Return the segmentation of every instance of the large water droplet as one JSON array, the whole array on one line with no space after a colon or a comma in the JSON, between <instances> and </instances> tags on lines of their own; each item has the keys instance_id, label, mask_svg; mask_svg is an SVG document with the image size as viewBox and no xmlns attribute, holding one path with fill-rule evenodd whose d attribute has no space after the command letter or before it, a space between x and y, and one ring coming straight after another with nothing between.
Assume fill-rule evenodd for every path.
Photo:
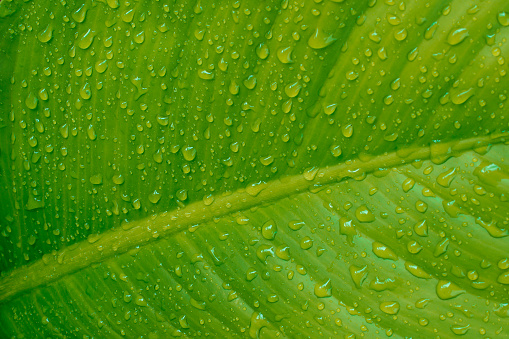
<instances>
[{"instance_id":1,"label":"large water droplet","mask_svg":"<svg viewBox=\"0 0 509 339\"><path fill-rule=\"evenodd\" d=\"M372 245L372 250L374 254L380 258L385 259L396 261L398 260L398 257L394 251L387 246L379 242L375 241Z\"/></svg>"},{"instance_id":2,"label":"large water droplet","mask_svg":"<svg viewBox=\"0 0 509 339\"><path fill-rule=\"evenodd\" d=\"M387 301L380 303L379 307L381 311L387 314L394 315L395 315L399 312L400 308L400 304L398 302L394 301Z\"/></svg>"},{"instance_id":3,"label":"large water droplet","mask_svg":"<svg viewBox=\"0 0 509 339\"><path fill-rule=\"evenodd\" d=\"M450 32L448 36L447 41L450 45L456 45L462 42L465 38L469 36L468 31L466 28L460 28L454 30Z\"/></svg>"},{"instance_id":4,"label":"large water droplet","mask_svg":"<svg viewBox=\"0 0 509 339\"><path fill-rule=\"evenodd\" d=\"M38 36L37 36L39 40L40 41L44 43L48 42L52 39L53 35L53 30L51 26L52 25L47 25L43 30L39 32Z\"/></svg>"},{"instance_id":5,"label":"large water droplet","mask_svg":"<svg viewBox=\"0 0 509 339\"><path fill-rule=\"evenodd\" d=\"M308 40L308 44L311 48L316 49L322 49L329 46L335 42L337 40L331 35L333 34L328 34L324 33L322 29L318 28L317 27L315 31Z\"/></svg>"},{"instance_id":6,"label":"large water droplet","mask_svg":"<svg viewBox=\"0 0 509 339\"><path fill-rule=\"evenodd\" d=\"M437 296L442 300L446 300L454 298L466 292L462 289L458 286L452 282L443 280L439 280L437 284L436 291Z\"/></svg>"},{"instance_id":7,"label":"large water droplet","mask_svg":"<svg viewBox=\"0 0 509 339\"><path fill-rule=\"evenodd\" d=\"M330 278L326 281L321 283L316 283L314 289L314 294L319 298L323 298L332 296L332 288Z\"/></svg>"},{"instance_id":8,"label":"large water droplet","mask_svg":"<svg viewBox=\"0 0 509 339\"><path fill-rule=\"evenodd\" d=\"M366 205L362 205L357 208L355 213L356 217L359 221L364 223L373 222L375 219L375 217L372 212L368 209Z\"/></svg>"},{"instance_id":9,"label":"large water droplet","mask_svg":"<svg viewBox=\"0 0 509 339\"><path fill-rule=\"evenodd\" d=\"M95 32L90 29L88 29L81 37L78 42L78 46L82 49L86 49L89 48L93 41L95 37Z\"/></svg>"}]
</instances>

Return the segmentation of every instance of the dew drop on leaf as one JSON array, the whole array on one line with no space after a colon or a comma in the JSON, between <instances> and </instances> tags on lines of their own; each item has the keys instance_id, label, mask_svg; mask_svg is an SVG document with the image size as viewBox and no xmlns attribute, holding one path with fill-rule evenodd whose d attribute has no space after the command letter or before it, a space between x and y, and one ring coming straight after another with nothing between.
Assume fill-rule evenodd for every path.
<instances>
[{"instance_id":1,"label":"dew drop on leaf","mask_svg":"<svg viewBox=\"0 0 509 339\"><path fill-rule=\"evenodd\" d=\"M394 315L395 315L399 312L400 308L400 304L398 302L394 301L387 301L380 303L379 307L381 311L387 314Z\"/></svg>"},{"instance_id":2,"label":"dew drop on leaf","mask_svg":"<svg viewBox=\"0 0 509 339\"><path fill-rule=\"evenodd\" d=\"M394 251L387 246L377 241L374 241L372 245L372 250L375 255L380 258L385 259L396 261L398 260L398 257Z\"/></svg>"},{"instance_id":3,"label":"dew drop on leaf","mask_svg":"<svg viewBox=\"0 0 509 339\"><path fill-rule=\"evenodd\" d=\"M331 280L329 279L324 282L318 283L315 284L314 289L314 294L319 298L324 298L332 296L332 287Z\"/></svg>"},{"instance_id":4,"label":"dew drop on leaf","mask_svg":"<svg viewBox=\"0 0 509 339\"><path fill-rule=\"evenodd\" d=\"M331 35L333 34L326 34L322 29L318 28L316 28L314 32L310 37L308 41L308 44L311 48L316 49L322 49L327 47L334 43L337 40Z\"/></svg>"},{"instance_id":5,"label":"dew drop on leaf","mask_svg":"<svg viewBox=\"0 0 509 339\"><path fill-rule=\"evenodd\" d=\"M53 35L53 30L51 26L52 25L47 25L44 29L40 31L37 37L38 37L39 41L44 43L48 42L52 39Z\"/></svg>"}]
</instances>

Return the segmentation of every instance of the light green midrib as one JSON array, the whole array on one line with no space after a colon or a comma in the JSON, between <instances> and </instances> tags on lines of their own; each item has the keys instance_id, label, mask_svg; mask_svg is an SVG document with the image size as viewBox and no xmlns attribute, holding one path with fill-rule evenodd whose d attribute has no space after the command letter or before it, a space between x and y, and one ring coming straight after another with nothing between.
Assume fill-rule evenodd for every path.
<instances>
[{"instance_id":1,"label":"light green midrib","mask_svg":"<svg viewBox=\"0 0 509 339\"><path fill-rule=\"evenodd\" d=\"M400 166L416 160L439 158L446 155L454 155L488 145L505 142L509 135L509 131L482 137L478 137L423 147L413 147L363 160L355 159L317 170L316 175L312 178L305 174L296 175L264 183L261 191L252 193L257 189L242 189L220 195L210 205L203 201L194 202L183 208L158 214L106 231L95 239L85 240L58 251L55 255L47 255L29 265L15 269L7 276L0 280L0 303L7 301L19 294L55 281L65 276L122 253L193 226L233 213L278 200L313 188L338 182L349 177L357 177L384 168Z\"/></svg>"}]
</instances>

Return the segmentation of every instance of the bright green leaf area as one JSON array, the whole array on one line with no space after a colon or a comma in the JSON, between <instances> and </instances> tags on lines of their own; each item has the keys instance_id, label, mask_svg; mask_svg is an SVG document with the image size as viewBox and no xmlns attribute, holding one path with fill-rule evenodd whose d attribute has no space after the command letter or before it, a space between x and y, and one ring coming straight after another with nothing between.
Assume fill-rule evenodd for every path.
<instances>
[{"instance_id":1,"label":"bright green leaf area","mask_svg":"<svg viewBox=\"0 0 509 339\"><path fill-rule=\"evenodd\" d=\"M173 337L330 338L509 338L509 117L506 106L509 84L509 4L507 0L395 1L390 0L208 1L34 1L1 0L0 11L0 338L164 338Z\"/></svg>"}]
</instances>

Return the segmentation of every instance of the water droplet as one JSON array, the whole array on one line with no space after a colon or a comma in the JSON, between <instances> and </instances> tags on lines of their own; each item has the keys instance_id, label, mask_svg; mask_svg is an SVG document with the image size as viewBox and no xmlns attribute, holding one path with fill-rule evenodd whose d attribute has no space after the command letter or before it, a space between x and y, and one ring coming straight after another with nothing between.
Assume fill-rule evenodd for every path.
<instances>
[{"instance_id":1,"label":"water droplet","mask_svg":"<svg viewBox=\"0 0 509 339\"><path fill-rule=\"evenodd\" d=\"M399 312L400 308L400 304L398 302L394 301L388 301L380 303L379 307L381 311L387 314L394 315L395 315Z\"/></svg>"},{"instance_id":2,"label":"water droplet","mask_svg":"<svg viewBox=\"0 0 509 339\"><path fill-rule=\"evenodd\" d=\"M97 137L95 130L94 125L90 124L87 129L87 135L90 140L95 140Z\"/></svg>"},{"instance_id":3,"label":"water droplet","mask_svg":"<svg viewBox=\"0 0 509 339\"><path fill-rule=\"evenodd\" d=\"M186 161L192 161L195 159L197 152L195 148L190 146L187 146L182 149L182 153Z\"/></svg>"},{"instance_id":4,"label":"water droplet","mask_svg":"<svg viewBox=\"0 0 509 339\"><path fill-rule=\"evenodd\" d=\"M33 135L31 136L30 136L28 140L28 144L33 148L35 148L38 144L38 139Z\"/></svg>"},{"instance_id":5,"label":"water droplet","mask_svg":"<svg viewBox=\"0 0 509 339\"><path fill-rule=\"evenodd\" d=\"M269 240L273 240L276 236L277 232L277 226L274 220L270 219L272 220L267 221L262 227L262 235L265 239Z\"/></svg>"},{"instance_id":6,"label":"water droplet","mask_svg":"<svg viewBox=\"0 0 509 339\"><path fill-rule=\"evenodd\" d=\"M420 222L417 222L414 226L414 232L418 235L422 237L424 237L428 236L428 227L427 222L425 219Z\"/></svg>"},{"instance_id":7,"label":"water droplet","mask_svg":"<svg viewBox=\"0 0 509 339\"><path fill-rule=\"evenodd\" d=\"M38 98L31 92L30 91L25 101L26 106L30 109L34 111L37 107L38 103Z\"/></svg>"},{"instance_id":8,"label":"water droplet","mask_svg":"<svg viewBox=\"0 0 509 339\"><path fill-rule=\"evenodd\" d=\"M401 22L401 21L400 17L395 14L387 13L386 16L387 20L392 26L396 26L400 24Z\"/></svg>"},{"instance_id":9,"label":"water droplet","mask_svg":"<svg viewBox=\"0 0 509 339\"><path fill-rule=\"evenodd\" d=\"M352 137L353 133L353 126L352 124L348 124L342 128L342 133L344 137L348 138Z\"/></svg>"},{"instance_id":10,"label":"water droplet","mask_svg":"<svg viewBox=\"0 0 509 339\"><path fill-rule=\"evenodd\" d=\"M434 35L438 28L438 24L439 23L435 22L431 24L427 29L424 36L425 39L428 40L432 39Z\"/></svg>"},{"instance_id":11,"label":"water droplet","mask_svg":"<svg viewBox=\"0 0 509 339\"><path fill-rule=\"evenodd\" d=\"M371 280L370 285L369 283L369 288L375 291L380 292L387 290L391 290L395 289L397 285L396 284L395 280L391 278L387 278L383 280L381 280L378 276L374 278L376 279Z\"/></svg>"},{"instance_id":12,"label":"water droplet","mask_svg":"<svg viewBox=\"0 0 509 339\"><path fill-rule=\"evenodd\" d=\"M45 88L41 88L43 89L39 90L39 98L44 101L46 101L50 98L49 97L47 90Z\"/></svg>"},{"instance_id":13,"label":"water droplet","mask_svg":"<svg viewBox=\"0 0 509 339\"><path fill-rule=\"evenodd\" d=\"M119 1L117 0L107 0L107 3L110 8L115 9L119 7Z\"/></svg>"},{"instance_id":14,"label":"water droplet","mask_svg":"<svg viewBox=\"0 0 509 339\"><path fill-rule=\"evenodd\" d=\"M290 249L288 245L286 244L282 244L276 248L276 256L281 259L287 261L289 261L291 258L290 253Z\"/></svg>"},{"instance_id":15,"label":"water droplet","mask_svg":"<svg viewBox=\"0 0 509 339\"><path fill-rule=\"evenodd\" d=\"M451 100L454 104L459 105L463 104L464 103L471 97L475 94L475 92L473 88L469 88L469 89L462 91L456 94L451 96Z\"/></svg>"},{"instance_id":16,"label":"water droplet","mask_svg":"<svg viewBox=\"0 0 509 339\"><path fill-rule=\"evenodd\" d=\"M509 285L509 271L506 271L498 276L497 281L498 283L506 285Z\"/></svg>"},{"instance_id":17,"label":"water droplet","mask_svg":"<svg viewBox=\"0 0 509 339\"><path fill-rule=\"evenodd\" d=\"M448 43L453 46L458 44L462 42L465 38L469 36L468 31L466 28L460 28L454 30L449 33L447 40Z\"/></svg>"},{"instance_id":18,"label":"water droplet","mask_svg":"<svg viewBox=\"0 0 509 339\"><path fill-rule=\"evenodd\" d=\"M279 61L285 64L291 63L293 62L292 58L292 54L293 48L289 46L290 47L281 48L278 50L277 55Z\"/></svg>"},{"instance_id":19,"label":"water droplet","mask_svg":"<svg viewBox=\"0 0 509 339\"><path fill-rule=\"evenodd\" d=\"M43 30L39 32L38 37L39 41L43 42L44 43L48 42L52 39L53 35L53 30L51 26L52 25L47 25Z\"/></svg>"},{"instance_id":20,"label":"water droplet","mask_svg":"<svg viewBox=\"0 0 509 339\"><path fill-rule=\"evenodd\" d=\"M96 62L95 67L96 71L100 73L104 73L108 67L107 61L106 59L104 60L100 60Z\"/></svg>"},{"instance_id":21,"label":"water droplet","mask_svg":"<svg viewBox=\"0 0 509 339\"><path fill-rule=\"evenodd\" d=\"M397 255L388 247L385 245L379 242L375 241L372 245L372 250L374 254L380 258L385 259L394 260L392 261L397 261L398 259Z\"/></svg>"},{"instance_id":22,"label":"water droplet","mask_svg":"<svg viewBox=\"0 0 509 339\"><path fill-rule=\"evenodd\" d=\"M403 190L405 193L412 189L413 188L415 184L415 180L411 178L406 178L402 185Z\"/></svg>"},{"instance_id":23,"label":"water droplet","mask_svg":"<svg viewBox=\"0 0 509 339\"><path fill-rule=\"evenodd\" d=\"M368 274L367 267L367 265L360 267L353 265L352 264L349 268L350 273L352 279L357 287L358 288L360 288L365 280Z\"/></svg>"},{"instance_id":24,"label":"water droplet","mask_svg":"<svg viewBox=\"0 0 509 339\"><path fill-rule=\"evenodd\" d=\"M356 217L359 221L364 223L373 222L375 219L375 217L372 212L368 209L366 205L362 205L357 208L355 213Z\"/></svg>"},{"instance_id":25,"label":"water droplet","mask_svg":"<svg viewBox=\"0 0 509 339\"><path fill-rule=\"evenodd\" d=\"M447 188L451 186L450 185L455 177L457 169L458 168L452 168L440 174L436 179L438 184L442 186Z\"/></svg>"},{"instance_id":26,"label":"water droplet","mask_svg":"<svg viewBox=\"0 0 509 339\"><path fill-rule=\"evenodd\" d=\"M291 98L297 97L299 93L302 87L302 86L299 81L297 81L293 83L288 85L285 88L285 94Z\"/></svg>"},{"instance_id":27,"label":"water droplet","mask_svg":"<svg viewBox=\"0 0 509 339\"><path fill-rule=\"evenodd\" d=\"M260 157L260 161L264 166L268 166L273 163L274 159L271 155L267 156Z\"/></svg>"},{"instance_id":28,"label":"water droplet","mask_svg":"<svg viewBox=\"0 0 509 339\"><path fill-rule=\"evenodd\" d=\"M316 49L322 49L327 47L334 43L337 39L333 38L332 34L328 34L324 33L322 29L318 28L316 28L315 32L311 35L308 41L308 44L311 48Z\"/></svg>"},{"instance_id":29,"label":"water droplet","mask_svg":"<svg viewBox=\"0 0 509 339\"><path fill-rule=\"evenodd\" d=\"M129 23L133 20L134 14L134 9L130 8L132 9L128 9L122 13L121 18L123 22Z\"/></svg>"},{"instance_id":30,"label":"water droplet","mask_svg":"<svg viewBox=\"0 0 509 339\"><path fill-rule=\"evenodd\" d=\"M405 40L408 34L407 30L404 28L398 31L394 32L394 36L396 40L401 41Z\"/></svg>"},{"instance_id":31,"label":"water droplet","mask_svg":"<svg viewBox=\"0 0 509 339\"><path fill-rule=\"evenodd\" d=\"M262 328L268 327L270 324L261 313L257 312L253 312L253 313L250 320L249 333L249 337L252 338L257 338L262 337L261 332Z\"/></svg>"},{"instance_id":32,"label":"water droplet","mask_svg":"<svg viewBox=\"0 0 509 339\"><path fill-rule=\"evenodd\" d=\"M205 196L204 195L203 201L206 206L207 206L211 205L214 201L215 200L213 196L213 195L209 194L211 195Z\"/></svg>"},{"instance_id":33,"label":"water droplet","mask_svg":"<svg viewBox=\"0 0 509 339\"><path fill-rule=\"evenodd\" d=\"M303 175L304 177L307 181L311 181L314 180L319 170L319 168L317 167L312 167L314 168L307 169L304 173Z\"/></svg>"},{"instance_id":34,"label":"water droplet","mask_svg":"<svg viewBox=\"0 0 509 339\"><path fill-rule=\"evenodd\" d=\"M95 185L101 185L103 181L103 179L102 174L96 174L90 177L90 182Z\"/></svg>"},{"instance_id":35,"label":"water droplet","mask_svg":"<svg viewBox=\"0 0 509 339\"><path fill-rule=\"evenodd\" d=\"M371 31L368 36L370 40L376 43L380 43L382 39L381 35L377 32L375 31Z\"/></svg>"},{"instance_id":36,"label":"water droplet","mask_svg":"<svg viewBox=\"0 0 509 339\"><path fill-rule=\"evenodd\" d=\"M76 10L76 11L72 13L72 16L75 21L79 23L81 23L85 20L87 12L87 7L86 9L85 4L84 4Z\"/></svg>"},{"instance_id":37,"label":"water droplet","mask_svg":"<svg viewBox=\"0 0 509 339\"><path fill-rule=\"evenodd\" d=\"M262 43L256 47L256 53L260 59L265 59L269 56L270 52L268 46Z\"/></svg>"},{"instance_id":38,"label":"water droplet","mask_svg":"<svg viewBox=\"0 0 509 339\"><path fill-rule=\"evenodd\" d=\"M341 146L337 145L331 145L330 151L333 156L335 157L339 157L342 153L342 151Z\"/></svg>"},{"instance_id":39,"label":"water droplet","mask_svg":"<svg viewBox=\"0 0 509 339\"><path fill-rule=\"evenodd\" d=\"M509 26L509 14L506 12L500 12L497 17L499 23L503 26Z\"/></svg>"},{"instance_id":40,"label":"water droplet","mask_svg":"<svg viewBox=\"0 0 509 339\"><path fill-rule=\"evenodd\" d=\"M198 73L199 78L203 79L204 80L213 80L215 78L215 74L211 71L207 70L200 70Z\"/></svg>"},{"instance_id":41,"label":"water droplet","mask_svg":"<svg viewBox=\"0 0 509 339\"><path fill-rule=\"evenodd\" d=\"M151 193L150 193L148 198L151 203L156 204L158 203L161 198L161 193L160 193L156 190L155 190Z\"/></svg>"},{"instance_id":42,"label":"water droplet","mask_svg":"<svg viewBox=\"0 0 509 339\"><path fill-rule=\"evenodd\" d=\"M146 32L142 31L138 33L134 36L133 40L138 44L142 44L144 42L145 38L145 33Z\"/></svg>"},{"instance_id":43,"label":"water droplet","mask_svg":"<svg viewBox=\"0 0 509 339\"><path fill-rule=\"evenodd\" d=\"M116 174L112 177L112 181L116 184L119 185L123 184L125 180L123 176L120 174Z\"/></svg>"},{"instance_id":44,"label":"water droplet","mask_svg":"<svg viewBox=\"0 0 509 339\"><path fill-rule=\"evenodd\" d=\"M257 84L257 79L254 75L250 75L243 82L246 87L247 88L251 90L255 88Z\"/></svg>"},{"instance_id":45,"label":"water droplet","mask_svg":"<svg viewBox=\"0 0 509 339\"><path fill-rule=\"evenodd\" d=\"M320 283L316 283L314 287L314 294L319 298L324 298L332 296L332 288L330 279L329 279L324 282Z\"/></svg>"},{"instance_id":46,"label":"water droplet","mask_svg":"<svg viewBox=\"0 0 509 339\"><path fill-rule=\"evenodd\" d=\"M442 300L446 300L454 298L466 292L458 286L452 282L443 280L439 280L437 284L436 291L437 296Z\"/></svg>"},{"instance_id":47,"label":"water droplet","mask_svg":"<svg viewBox=\"0 0 509 339\"><path fill-rule=\"evenodd\" d=\"M354 71L351 71L346 74L346 79L350 81L352 81L358 78L359 74Z\"/></svg>"},{"instance_id":48,"label":"water droplet","mask_svg":"<svg viewBox=\"0 0 509 339\"><path fill-rule=\"evenodd\" d=\"M313 245L313 241L310 237L306 236L307 237L302 238L300 242L300 247L304 250L306 250L310 249Z\"/></svg>"},{"instance_id":49,"label":"water droplet","mask_svg":"<svg viewBox=\"0 0 509 339\"><path fill-rule=\"evenodd\" d=\"M294 230L295 231L299 230L306 224L302 221L301 221L293 220L295 221L290 221L288 225L290 229Z\"/></svg>"},{"instance_id":50,"label":"water droplet","mask_svg":"<svg viewBox=\"0 0 509 339\"><path fill-rule=\"evenodd\" d=\"M89 48L93 41L95 37L95 32L90 29L88 29L81 37L78 42L78 46L82 49L86 49Z\"/></svg>"},{"instance_id":51,"label":"water droplet","mask_svg":"<svg viewBox=\"0 0 509 339\"><path fill-rule=\"evenodd\" d=\"M448 238L445 238L437 244L434 250L434 256L437 257L438 257L446 252L448 248L450 241Z\"/></svg>"},{"instance_id":52,"label":"water droplet","mask_svg":"<svg viewBox=\"0 0 509 339\"><path fill-rule=\"evenodd\" d=\"M451 326L451 330L454 334L459 335L464 335L469 331L470 327L470 325L468 324L463 326L457 325Z\"/></svg>"},{"instance_id":53,"label":"water droplet","mask_svg":"<svg viewBox=\"0 0 509 339\"><path fill-rule=\"evenodd\" d=\"M176 194L177 199L181 200L179 201L183 201L187 200L188 196L188 192L187 189L181 189L177 191Z\"/></svg>"},{"instance_id":54,"label":"water droplet","mask_svg":"<svg viewBox=\"0 0 509 339\"><path fill-rule=\"evenodd\" d=\"M91 97L91 88L89 83L85 83L80 90L80 96L85 100L89 100Z\"/></svg>"},{"instance_id":55,"label":"water droplet","mask_svg":"<svg viewBox=\"0 0 509 339\"><path fill-rule=\"evenodd\" d=\"M405 262L405 267L407 270L409 272L416 277L426 279L431 279L432 277L431 275L427 273L420 267L414 264L409 262Z\"/></svg>"}]
</instances>

